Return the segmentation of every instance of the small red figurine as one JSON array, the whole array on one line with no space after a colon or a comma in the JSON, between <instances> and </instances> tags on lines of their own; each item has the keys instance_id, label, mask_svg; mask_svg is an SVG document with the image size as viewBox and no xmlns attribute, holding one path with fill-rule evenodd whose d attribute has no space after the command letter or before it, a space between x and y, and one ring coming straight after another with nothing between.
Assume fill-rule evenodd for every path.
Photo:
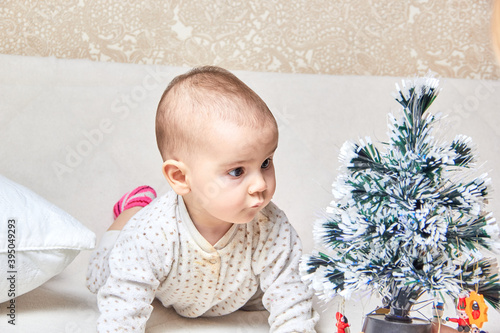
<instances>
[{"instance_id":1,"label":"small red figurine","mask_svg":"<svg viewBox=\"0 0 500 333\"><path fill-rule=\"evenodd\" d=\"M337 333L345 333L345 329L350 326L348 323L347 317L343 316L340 312L337 312L336 314L337 324L336 322L337 329Z\"/></svg>"},{"instance_id":2,"label":"small red figurine","mask_svg":"<svg viewBox=\"0 0 500 333\"><path fill-rule=\"evenodd\" d=\"M466 310L466 306L465 297L460 297L458 302L457 309L456 311L459 318L448 318L447 316L446 320L449 321L454 322L458 324L458 326L457 330L460 332L470 332L471 328L471 325L469 321L469 318L465 310Z\"/></svg>"}]
</instances>

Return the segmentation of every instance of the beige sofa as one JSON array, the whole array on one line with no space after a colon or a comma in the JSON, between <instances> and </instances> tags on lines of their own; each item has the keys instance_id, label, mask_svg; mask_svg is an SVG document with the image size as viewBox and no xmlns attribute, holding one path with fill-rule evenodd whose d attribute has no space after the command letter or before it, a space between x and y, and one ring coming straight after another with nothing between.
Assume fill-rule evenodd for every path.
<instances>
[{"instance_id":1,"label":"beige sofa","mask_svg":"<svg viewBox=\"0 0 500 333\"><path fill-rule=\"evenodd\" d=\"M70 214L99 239L112 221L112 206L125 191L142 184L150 184L160 195L169 189L160 170L161 162L154 137L154 117L157 103L164 88L174 76L187 70L183 68L125 64L99 63L87 61L0 55L0 174L26 187ZM399 106L390 95L401 78L236 72L238 76L261 95L275 115L279 125L280 141L275 160L278 186L274 200L286 213L303 240L305 251L310 252L314 247L311 228L313 222L331 200L331 185L337 174L339 148L345 140L371 136L374 141L386 139L386 114ZM90 251L82 250L64 270L40 286L16 298L15 326L9 324L9 301L0 304L0 332L94 332L98 312L95 296L85 288L86 266ZM487 162L482 168L491 175L493 189L500 189L500 82L443 78L441 82L442 92L430 111L448 114L448 123L438 130L447 137L460 133L471 136L477 145L481 162ZM266 312L240 312L221 318L184 319L156 303L146 332L268 332ZM345 312L351 324L351 332L360 332L364 315L381 303L375 294L347 301ZM324 333L335 331L335 313L340 307L340 301L336 299L328 304L316 303L322 317L317 330ZM489 314L490 322L483 327L493 333L500 314L491 308ZM491 210L499 217L498 191L491 194ZM451 302L446 309L446 315L454 317L455 313ZM430 307L421 309L423 315L430 316Z\"/></svg>"}]
</instances>

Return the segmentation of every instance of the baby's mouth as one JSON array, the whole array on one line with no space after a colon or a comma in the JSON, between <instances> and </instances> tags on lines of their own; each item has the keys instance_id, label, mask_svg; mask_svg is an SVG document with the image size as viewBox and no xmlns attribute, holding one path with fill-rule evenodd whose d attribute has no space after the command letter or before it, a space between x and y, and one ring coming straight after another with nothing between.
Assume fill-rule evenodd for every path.
<instances>
[{"instance_id":1,"label":"baby's mouth","mask_svg":"<svg viewBox=\"0 0 500 333\"><path fill-rule=\"evenodd\" d=\"M258 208L262 206L263 202L264 201L261 201L257 203L250 207L253 208Z\"/></svg>"}]
</instances>

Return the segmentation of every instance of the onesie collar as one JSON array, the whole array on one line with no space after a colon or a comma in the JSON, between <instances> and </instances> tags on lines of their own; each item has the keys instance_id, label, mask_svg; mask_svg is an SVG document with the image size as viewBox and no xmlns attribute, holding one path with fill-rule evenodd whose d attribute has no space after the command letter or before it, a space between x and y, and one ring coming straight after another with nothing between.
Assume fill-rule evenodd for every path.
<instances>
[{"instance_id":1,"label":"onesie collar","mask_svg":"<svg viewBox=\"0 0 500 333\"><path fill-rule=\"evenodd\" d=\"M222 249L229 243L240 226L237 224L233 224L223 237L213 246L201 235L192 221L190 217L182 197L179 194L177 199L180 218L185 226L191 237L199 247L203 250L208 253L214 252Z\"/></svg>"}]
</instances>

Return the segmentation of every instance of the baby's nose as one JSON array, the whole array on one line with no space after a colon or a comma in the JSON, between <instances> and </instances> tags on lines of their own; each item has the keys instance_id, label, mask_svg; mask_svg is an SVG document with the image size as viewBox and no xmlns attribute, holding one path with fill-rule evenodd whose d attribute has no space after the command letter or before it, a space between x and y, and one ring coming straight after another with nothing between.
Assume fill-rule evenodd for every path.
<instances>
[{"instance_id":1,"label":"baby's nose","mask_svg":"<svg viewBox=\"0 0 500 333\"><path fill-rule=\"evenodd\" d=\"M258 173L252 180L252 182L249 188L249 193L252 194L265 191L267 188L267 184L262 174L260 173Z\"/></svg>"}]
</instances>

